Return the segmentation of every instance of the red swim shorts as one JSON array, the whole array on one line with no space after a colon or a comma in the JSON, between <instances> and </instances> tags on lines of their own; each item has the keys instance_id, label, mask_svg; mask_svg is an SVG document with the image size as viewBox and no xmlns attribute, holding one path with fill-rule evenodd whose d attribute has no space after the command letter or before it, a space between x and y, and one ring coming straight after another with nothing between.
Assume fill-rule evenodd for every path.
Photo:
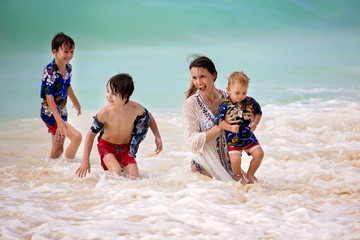
<instances>
[{"instance_id":1,"label":"red swim shorts","mask_svg":"<svg viewBox=\"0 0 360 240\"><path fill-rule=\"evenodd\" d=\"M109 142L102 139L100 139L97 145L99 154L101 159L101 166L102 166L104 170L108 170L103 160L104 157L108 154L113 154L120 165L122 169L123 168L130 164L136 164L136 162L135 158L131 155L129 151L130 149L130 144L124 144L120 145Z\"/></svg>"},{"instance_id":2,"label":"red swim shorts","mask_svg":"<svg viewBox=\"0 0 360 240\"><path fill-rule=\"evenodd\" d=\"M57 124L55 121L54 126L52 126L48 125L44 120L45 125L48 127L48 133L52 133L54 136L56 133L57 128Z\"/></svg>"},{"instance_id":3,"label":"red swim shorts","mask_svg":"<svg viewBox=\"0 0 360 240\"><path fill-rule=\"evenodd\" d=\"M238 154L242 155L242 151L244 151L250 156L252 152L256 150L257 148L261 147L259 143L257 142L252 144L251 144L245 147L239 147L233 146L229 146L228 149L229 154Z\"/></svg>"}]
</instances>

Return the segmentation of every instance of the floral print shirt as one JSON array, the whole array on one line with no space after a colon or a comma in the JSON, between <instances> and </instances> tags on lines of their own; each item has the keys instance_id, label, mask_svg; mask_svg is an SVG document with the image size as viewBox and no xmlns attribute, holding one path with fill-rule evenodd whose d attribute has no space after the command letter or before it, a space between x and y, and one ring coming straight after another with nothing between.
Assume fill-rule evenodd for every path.
<instances>
[{"instance_id":1,"label":"floral print shirt","mask_svg":"<svg viewBox=\"0 0 360 240\"><path fill-rule=\"evenodd\" d=\"M65 80L62 76L58 67L55 62L55 58L51 63L46 66L42 74L41 95L43 99L41 106L41 115L45 115L49 117L52 116L49 105L46 100L46 95L53 95L56 106L61 117L67 117L67 111L66 107L68 92L68 87L69 89L72 73L72 66L69 64L66 65L66 73Z\"/></svg>"},{"instance_id":2,"label":"floral print shirt","mask_svg":"<svg viewBox=\"0 0 360 240\"><path fill-rule=\"evenodd\" d=\"M239 119L235 119L240 121L238 124L240 128L238 133L236 134L232 132L225 131L226 137L226 141L231 145L235 145L240 142L248 140L253 139L257 141L254 134L250 130L249 126L255 114L262 115L262 111L260 106L258 102L252 97L247 96L244 100L239 103L233 103L229 97L224 100L220 105L216 116L215 117L215 123L218 125L223 121L228 110L233 108L233 111L238 111Z\"/></svg>"}]
</instances>

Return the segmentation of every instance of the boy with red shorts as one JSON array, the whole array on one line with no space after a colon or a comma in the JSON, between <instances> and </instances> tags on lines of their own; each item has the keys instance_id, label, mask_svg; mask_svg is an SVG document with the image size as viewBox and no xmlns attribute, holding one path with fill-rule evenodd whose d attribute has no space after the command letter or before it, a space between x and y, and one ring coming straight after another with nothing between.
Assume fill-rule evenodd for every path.
<instances>
[{"instance_id":1,"label":"boy with red shorts","mask_svg":"<svg viewBox=\"0 0 360 240\"><path fill-rule=\"evenodd\" d=\"M86 173L90 173L90 163L89 158L94 139L100 131L99 141L97 145L103 169L120 174L123 169L130 178L139 178L139 173L135 158L140 142L145 138L149 126L155 137L156 151L156 155L162 151L162 143L156 122L152 115L143 107L138 103L128 100L133 93L134 87L132 77L127 74L117 74L110 79L107 84L107 89L106 96L108 104L103 107L94 118L94 121L90 130L86 135L83 159L82 163L75 173L80 177L86 177Z\"/></svg>"},{"instance_id":2,"label":"boy with red shorts","mask_svg":"<svg viewBox=\"0 0 360 240\"><path fill-rule=\"evenodd\" d=\"M63 33L58 33L52 40L52 53L54 57L53 61L46 66L42 74L41 97L43 100L41 106L41 117L51 134L52 147L51 148L50 158L56 159L60 157L63 152L64 142L65 137L68 137L71 141L65 152L65 158L70 159L74 158L81 142L82 136L80 132L78 131L67 122L67 97L69 96L73 104L73 106L77 111L78 117L81 113L81 108L79 103L70 84L72 73L72 67L69 63L73 56L75 45L73 39Z\"/></svg>"}]
</instances>

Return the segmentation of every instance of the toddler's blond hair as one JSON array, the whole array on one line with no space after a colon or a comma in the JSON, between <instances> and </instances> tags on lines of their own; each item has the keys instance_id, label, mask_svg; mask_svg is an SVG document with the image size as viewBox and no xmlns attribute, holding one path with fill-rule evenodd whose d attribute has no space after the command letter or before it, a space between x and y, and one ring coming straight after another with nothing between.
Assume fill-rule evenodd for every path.
<instances>
[{"instance_id":1,"label":"toddler's blond hair","mask_svg":"<svg viewBox=\"0 0 360 240\"><path fill-rule=\"evenodd\" d=\"M245 86L249 86L249 84L250 78L242 71L235 71L231 73L227 79L228 79L228 87L229 87L235 83L236 82L237 82Z\"/></svg>"}]
</instances>

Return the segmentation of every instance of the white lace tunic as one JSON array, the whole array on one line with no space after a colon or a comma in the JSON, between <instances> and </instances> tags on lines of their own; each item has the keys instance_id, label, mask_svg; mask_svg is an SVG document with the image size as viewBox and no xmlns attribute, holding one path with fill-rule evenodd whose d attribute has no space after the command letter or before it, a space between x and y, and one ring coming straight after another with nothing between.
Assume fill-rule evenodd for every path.
<instances>
[{"instance_id":1,"label":"white lace tunic","mask_svg":"<svg viewBox=\"0 0 360 240\"><path fill-rule=\"evenodd\" d=\"M185 143L187 147L193 154L192 158L197 162L215 179L226 181L234 181L234 174L232 170L224 133L224 131L222 131L215 137L205 144L206 138L206 134L205 132L214 126L214 115L208 108L205 103L200 94L198 92L185 100L183 108ZM226 93L220 90L224 97Z\"/></svg>"}]
</instances>

